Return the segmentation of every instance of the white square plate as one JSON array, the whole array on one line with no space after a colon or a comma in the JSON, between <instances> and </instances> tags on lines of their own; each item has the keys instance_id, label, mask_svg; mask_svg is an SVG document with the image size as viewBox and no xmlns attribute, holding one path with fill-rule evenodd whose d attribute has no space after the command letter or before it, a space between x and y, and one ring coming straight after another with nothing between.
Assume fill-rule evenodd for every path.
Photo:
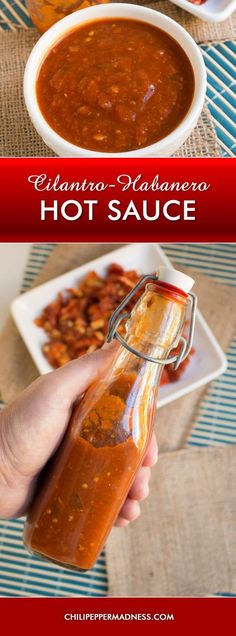
<instances>
[{"instance_id":1,"label":"white square plate","mask_svg":"<svg viewBox=\"0 0 236 636\"><path fill-rule=\"evenodd\" d=\"M233 13L236 8L236 0L206 0L206 2L200 5L194 4L188 0L170 0L175 4L187 11L191 13L201 19L205 21L212 22L221 22L225 20Z\"/></svg>"},{"instance_id":2,"label":"white square plate","mask_svg":"<svg viewBox=\"0 0 236 636\"><path fill-rule=\"evenodd\" d=\"M53 370L42 352L42 345L46 342L47 337L43 330L34 324L34 319L39 316L45 306L54 300L58 292L64 289L75 287L90 270L96 270L99 275L105 275L108 264L117 262L126 269L135 269L142 274L156 272L161 265L171 266L170 262L160 247L156 244L133 244L118 249L87 263L21 295L12 302L11 312L20 333L39 371L43 374ZM210 381L226 370L226 358L202 316L198 310L197 316L194 343L196 352L179 381L160 387L158 399L158 408L174 400Z\"/></svg>"}]
</instances>

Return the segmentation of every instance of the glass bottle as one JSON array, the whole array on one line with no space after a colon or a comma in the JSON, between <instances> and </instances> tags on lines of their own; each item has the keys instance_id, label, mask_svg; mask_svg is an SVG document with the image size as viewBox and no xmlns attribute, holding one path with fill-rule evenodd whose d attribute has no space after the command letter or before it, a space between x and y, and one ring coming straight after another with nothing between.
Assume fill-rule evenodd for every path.
<instances>
[{"instance_id":1,"label":"glass bottle","mask_svg":"<svg viewBox=\"0 0 236 636\"><path fill-rule=\"evenodd\" d=\"M90 386L80 403L75 407L67 432L59 449L47 468L26 521L24 536L25 545L31 551L63 566L85 570L93 566L117 517L145 454L152 433L158 385L162 367L171 350L178 345L186 317L186 310L189 301L187 292L194 281L187 276L165 268L162 273L162 280L147 285L144 293L134 307L127 325L126 347L121 345L105 375ZM182 291L172 285L181 279ZM146 358L157 358L159 363L152 362ZM136 355L125 347L137 351L141 355Z\"/></svg>"},{"instance_id":2,"label":"glass bottle","mask_svg":"<svg viewBox=\"0 0 236 636\"><path fill-rule=\"evenodd\" d=\"M40 33L44 32L48 29L55 23L64 17L80 9L84 9L97 4L104 4L109 2L109 0L43 0L26 0L26 4L31 18L34 24Z\"/></svg>"}]
</instances>

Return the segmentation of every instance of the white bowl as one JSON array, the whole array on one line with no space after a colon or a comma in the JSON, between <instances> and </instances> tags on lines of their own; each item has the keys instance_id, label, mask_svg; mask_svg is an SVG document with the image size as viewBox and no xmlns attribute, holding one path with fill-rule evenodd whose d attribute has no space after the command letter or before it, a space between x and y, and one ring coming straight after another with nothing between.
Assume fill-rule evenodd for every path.
<instances>
[{"instance_id":1,"label":"white bowl","mask_svg":"<svg viewBox=\"0 0 236 636\"><path fill-rule=\"evenodd\" d=\"M86 275L89 271L94 270L101 276L105 275L108 265L115 262L120 264L126 269L136 269L140 275L157 271L160 266L172 267L171 263L158 244L131 244L115 250L47 282L21 295L11 303L11 312L20 333L40 373L44 374L50 372L52 368L42 352L42 347L47 341L47 336L44 331L35 325L34 321L41 313L44 307L55 299L58 292L64 289L75 287ZM226 359L223 352L199 310L197 312L194 340L194 345L196 350L182 376L175 382L159 387L157 407L160 407L209 382L225 371L226 367ZM196 284L196 295L198 290Z\"/></svg>"},{"instance_id":2,"label":"white bowl","mask_svg":"<svg viewBox=\"0 0 236 636\"><path fill-rule=\"evenodd\" d=\"M86 157L98 158L108 157L145 157L149 156L164 157L172 155L185 141L197 123L203 106L206 89L206 71L200 50L188 32L176 22L163 14L151 9L142 6L123 4L112 4L98 5L72 13L55 24L39 39L32 51L26 65L24 80L24 95L27 108L32 121L37 131L44 141L57 155L65 157ZM41 64L51 48L69 32L77 26L109 17L114 18L125 18L139 20L160 28L174 38L185 52L191 62L195 79L195 89L192 103L188 112L177 128L164 138L156 143L137 150L119 153L107 153L91 151L72 144L56 133L45 120L38 105L36 94L36 82Z\"/></svg>"}]
</instances>

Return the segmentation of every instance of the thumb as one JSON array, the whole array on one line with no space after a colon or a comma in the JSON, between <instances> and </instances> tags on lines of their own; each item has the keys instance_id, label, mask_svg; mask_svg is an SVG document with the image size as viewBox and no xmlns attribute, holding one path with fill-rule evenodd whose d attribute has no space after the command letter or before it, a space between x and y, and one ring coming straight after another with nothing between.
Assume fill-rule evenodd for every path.
<instances>
[{"instance_id":1,"label":"thumb","mask_svg":"<svg viewBox=\"0 0 236 636\"><path fill-rule=\"evenodd\" d=\"M3 409L0 419L0 461L2 455L9 474L19 474L27 476L37 473L56 449L63 436L69 421L72 405L86 390L106 369L112 360L117 350L117 344L113 344L100 350L75 360L61 368L39 378L34 382L11 404Z\"/></svg>"},{"instance_id":2,"label":"thumb","mask_svg":"<svg viewBox=\"0 0 236 636\"><path fill-rule=\"evenodd\" d=\"M54 390L60 394L60 401L62 401L67 408L81 395L85 392L90 385L93 384L112 362L119 348L119 344L114 340L111 344L107 344L101 349L90 354L87 354L69 363L57 370L49 374L44 379L48 378L50 381L50 390L52 390L52 383L54 386Z\"/></svg>"}]
</instances>

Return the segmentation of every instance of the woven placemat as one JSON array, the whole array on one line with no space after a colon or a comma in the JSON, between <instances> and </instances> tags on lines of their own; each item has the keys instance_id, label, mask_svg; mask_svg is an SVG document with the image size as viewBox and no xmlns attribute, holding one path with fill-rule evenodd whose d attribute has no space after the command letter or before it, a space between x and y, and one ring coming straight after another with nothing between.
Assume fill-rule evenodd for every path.
<instances>
[{"instance_id":1,"label":"woven placemat","mask_svg":"<svg viewBox=\"0 0 236 636\"><path fill-rule=\"evenodd\" d=\"M52 151L48 149L32 125L25 107L22 87L25 64L31 50L38 38L38 34L35 29L23 29L16 32L6 32L0 34L0 57L1 61L0 72L1 97L0 102L0 125L1 133L0 152L1 156L12 156L16 157L23 156L31 157L36 156L55 156ZM208 108L205 106L194 131L175 155L181 157L217 157L221 156L220 148Z\"/></svg>"}]
</instances>

